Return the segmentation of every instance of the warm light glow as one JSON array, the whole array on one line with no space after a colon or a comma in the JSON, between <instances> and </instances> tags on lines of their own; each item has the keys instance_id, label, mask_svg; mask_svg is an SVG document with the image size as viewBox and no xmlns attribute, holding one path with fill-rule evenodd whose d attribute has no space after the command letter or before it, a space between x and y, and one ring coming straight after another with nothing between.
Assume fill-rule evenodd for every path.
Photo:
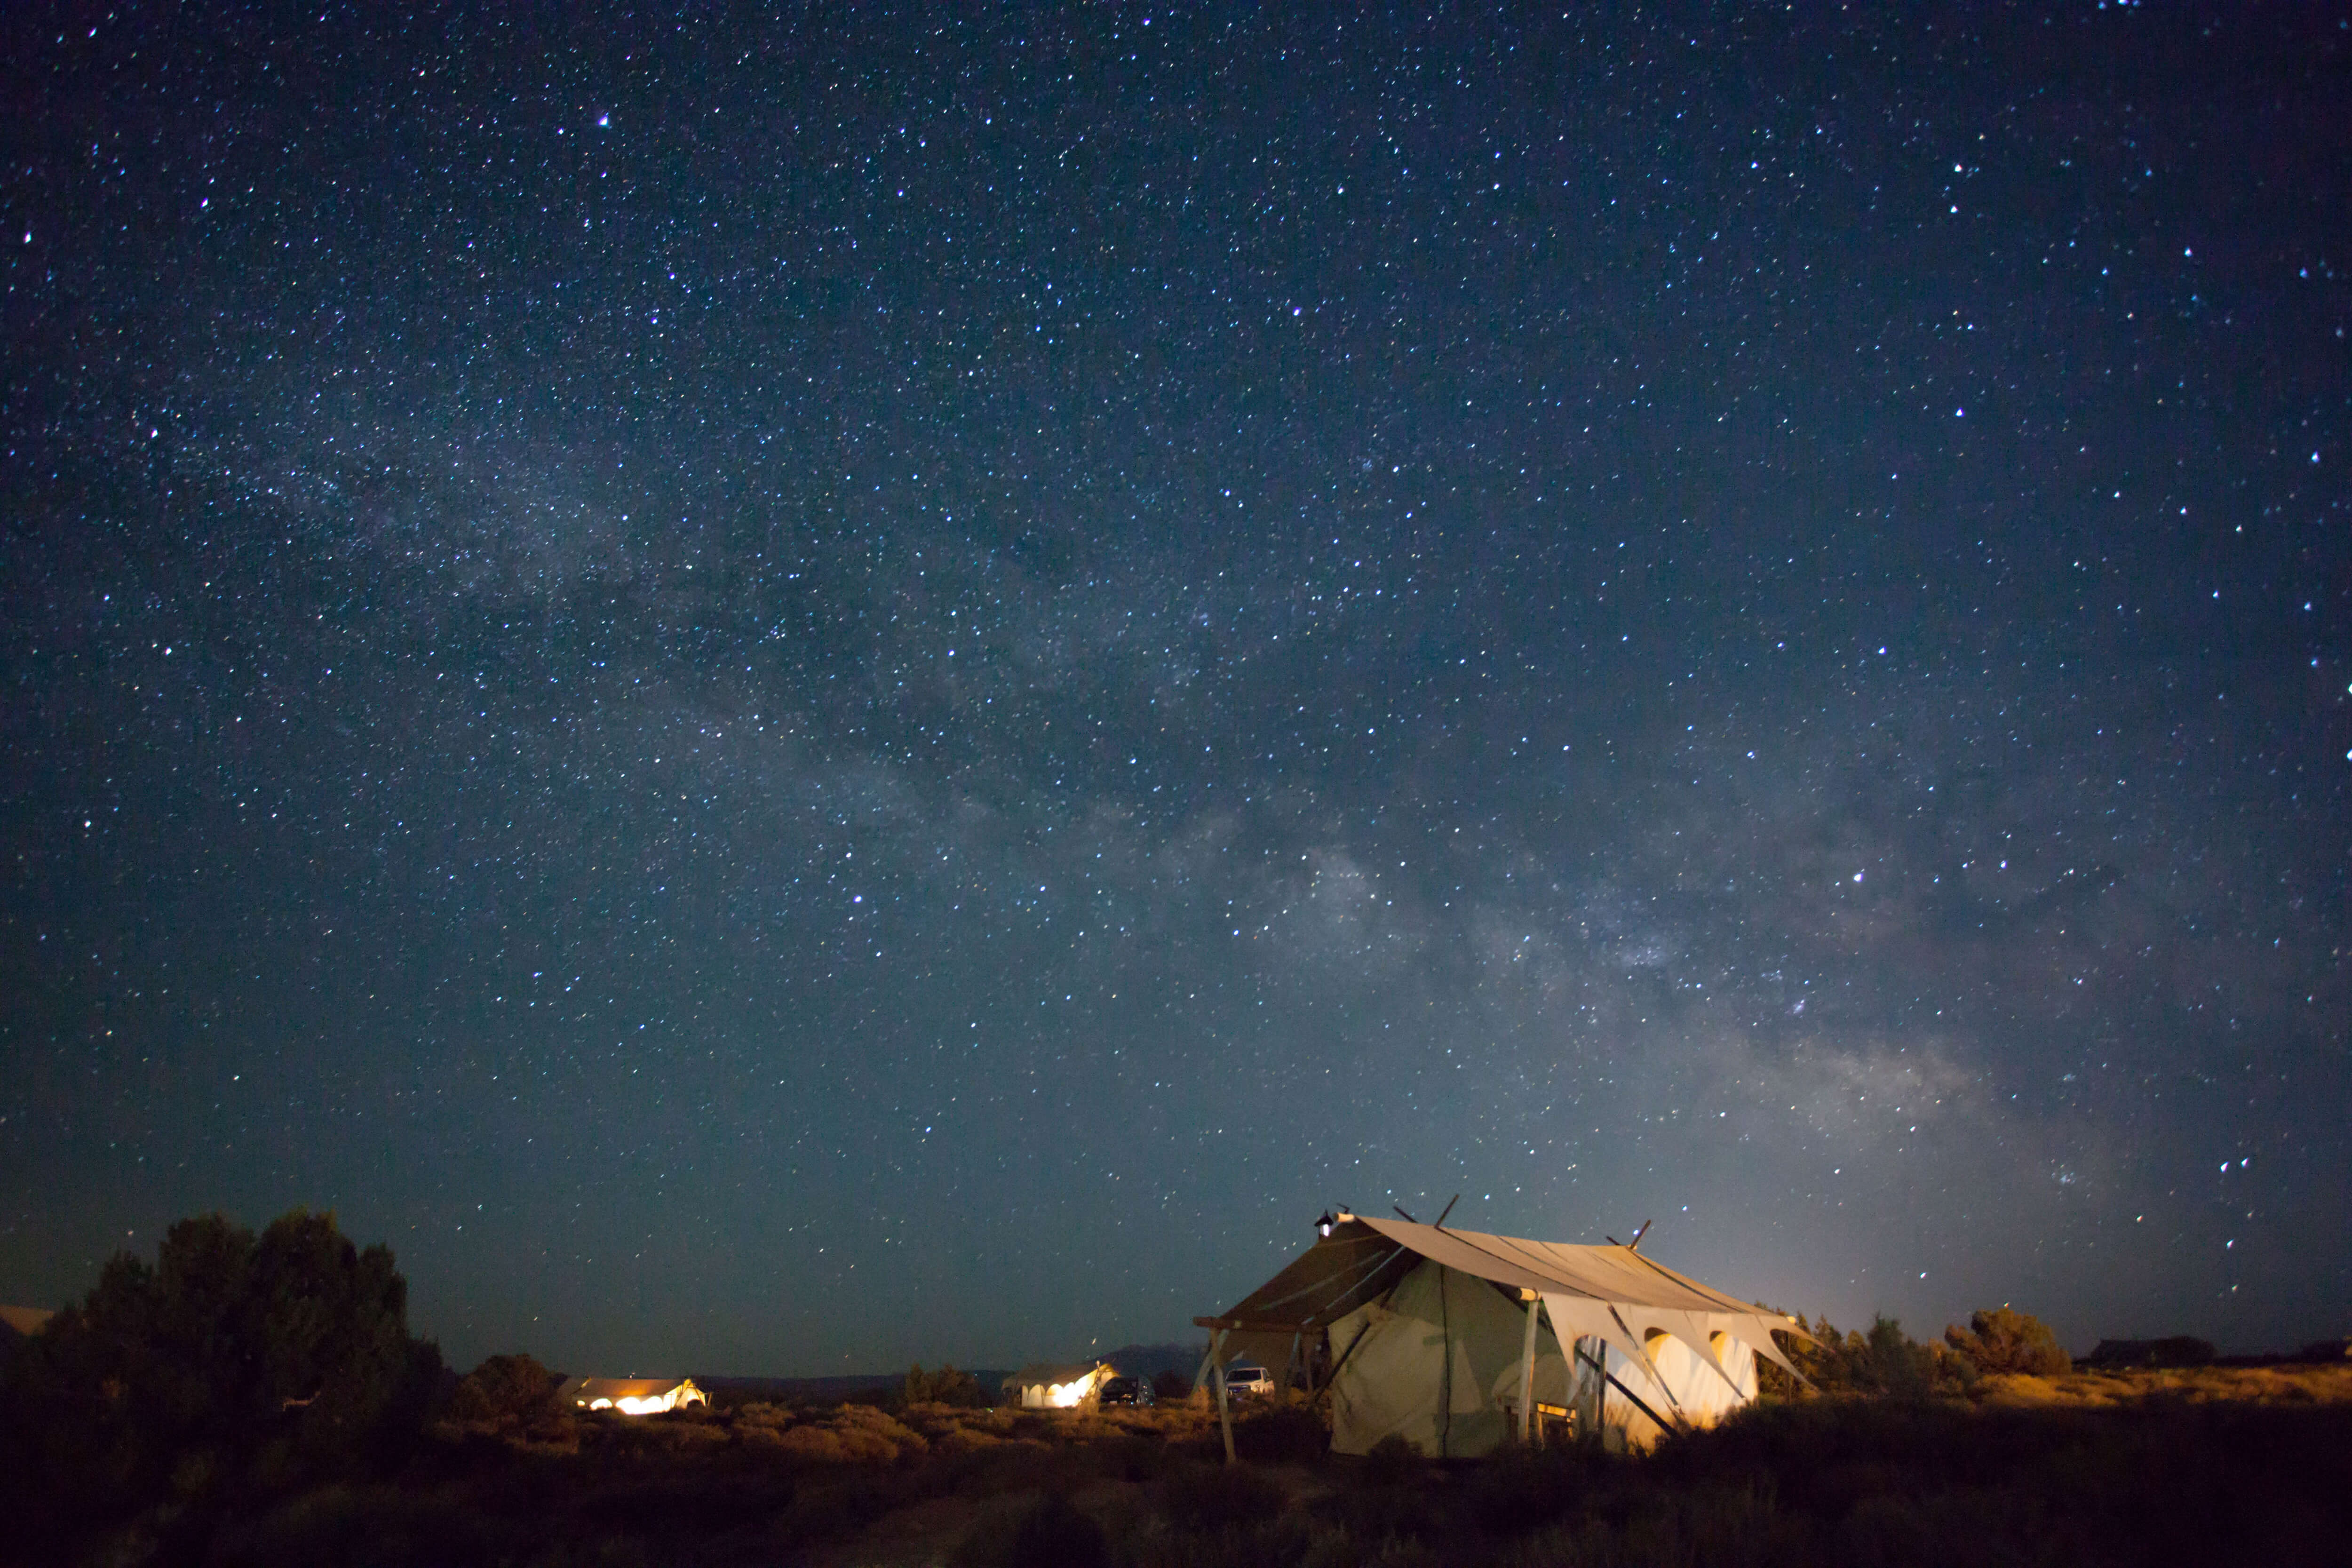
<instances>
[{"instance_id":1,"label":"warm light glow","mask_svg":"<svg viewBox=\"0 0 2352 1568\"><path fill-rule=\"evenodd\" d=\"M698 1404L709 1405L708 1396L688 1380L657 1395L623 1396L616 1400L604 1396L575 1402L579 1406L593 1410L616 1409L623 1415L638 1415L665 1413L682 1405Z\"/></svg>"},{"instance_id":2,"label":"warm light glow","mask_svg":"<svg viewBox=\"0 0 2352 1568\"><path fill-rule=\"evenodd\" d=\"M1059 1408L1074 1408L1081 1404L1092 1387L1093 1380L1091 1373L1087 1377L1066 1384L1052 1384L1047 1387L1047 1405Z\"/></svg>"}]
</instances>

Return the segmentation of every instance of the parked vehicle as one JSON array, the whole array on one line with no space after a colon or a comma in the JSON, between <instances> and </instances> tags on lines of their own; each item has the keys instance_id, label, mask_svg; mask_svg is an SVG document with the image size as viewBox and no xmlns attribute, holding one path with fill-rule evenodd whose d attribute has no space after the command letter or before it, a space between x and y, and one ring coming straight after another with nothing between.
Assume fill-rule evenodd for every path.
<instances>
[{"instance_id":1,"label":"parked vehicle","mask_svg":"<svg viewBox=\"0 0 2352 1568\"><path fill-rule=\"evenodd\" d=\"M1251 1364L1235 1364L1226 1369L1225 1383L1229 1394L1244 1396L1267 1394L1275 1392L1276 1384L1271 1374L1262 1366Z\"/></svg>"},{"instance_id":2,"label":"parked vehicle","mask_svg":"<svg viewBox=\"0 0 2352 1568\"><path fill-rule=\"evenodd\" d=\"M1098 1394L1098 1402L1101 1406L1126 1405L1150 1407L1155 1405L1155 1392L1150 1380L1129 1376L1118 1376L1108 1380L1101 1385Z\"/></svg>"}]
</instances>

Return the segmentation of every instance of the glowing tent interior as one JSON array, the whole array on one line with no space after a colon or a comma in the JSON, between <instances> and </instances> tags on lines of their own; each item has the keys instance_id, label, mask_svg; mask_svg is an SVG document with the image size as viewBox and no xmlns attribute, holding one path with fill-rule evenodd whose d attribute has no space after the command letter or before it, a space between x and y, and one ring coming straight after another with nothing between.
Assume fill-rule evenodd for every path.
<instances>
[{"instance_id":1,"label":"glowing tent interior","mask_svg":"<svg viewBox=\"0 0 2352 1568\"><path fill-rule=\"evenodd\" d=\"M1612 1444L1646 1447L1665 1432L1706 1426L1755 1396L1757 1354L1794 1371L1770 1335L1802 1332L1791 1320L1700 1284L1626 1247L1559 1244L1341 1214L1316 1244L1223 1315L1194 1320L1213 1335L1196 1383L1214 1378L1231 1453L1230 1411L1222 1368L1240 1356L1279 1370L1280 1381L1330 1393L1334 1451L1359 1455L1394 1434L1432 1457L1475 1457L1535 1436L1538 1420L1565 1421Z\"/></svg>"},{"instance_id":2,"label":"glowing tent interior","mask_svg":"<svg viewBox=\"0 0 2352 1568\"><path fill-rule=\"evenodd\" d=\"M688 1378L617 1379L580 1377L570 1380L560 1390L558 1398L583 1410L614 1409L626 1415L656 1414L696 1404L709 1405L708 1395Z\"/></svg>"},{"instance_id":3,"label":"glowing tent interior","mask_svg":"<svg viewBox=\"0 0 2352 1568\"><path fill-rule=\"evenodd\" d=\"M1097 1394L1103 1383L1118 1374L1109 1363L1094 1362L1076 1363L1033 1363L1003 1380L1003 1387L1008 1402L1027 1408L1076 1408Z\"/></svg>"}]
</instances>

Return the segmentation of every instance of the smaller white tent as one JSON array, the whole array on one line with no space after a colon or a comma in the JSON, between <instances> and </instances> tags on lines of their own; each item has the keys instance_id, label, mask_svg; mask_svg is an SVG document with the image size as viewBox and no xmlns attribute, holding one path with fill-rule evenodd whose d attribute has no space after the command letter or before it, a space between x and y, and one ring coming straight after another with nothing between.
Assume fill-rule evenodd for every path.
<instances>
[{"instance_id":1,"label":"smaller white tent","mask_svg":"<svg viewBox=\"0 0 2352 1568\"><path fill-rule=\"evenodd\" d=\"M625 1379L575 1377L566 1382L559 1391L558 1400L577 1409L594 1410L609 1409L633 1415L661 1413L696 1404L709 1405L708 1395L689 1378Z\"/></svg>"},{"instance_id":2,"label":"smaller white tent","mask_svg":"<svg viewBox=\"0 0 2352 1568\"><path fill-rule=\"evenodd\" d=\"M1005 1401L1027 1408L1076 1408L1097 1396L1102 1384L1118 1375L1116 1369L1107 1363L1033 1363L1003 1381Z\"/></svg>"},{"instance_id":3,"label":"smaller white tent","mask_svg":"<svg viewBox=\"0 0 2352 1568\"><path fill-rule=\"evenodd\" d=\"M28 1339L41 1332L55 1314L51 1310L14 1306L0 1306L0 1343L11 1343L21 1339Z\"/></svg>"},{"instance_id":4,"label":"smaller white tent","mask_svg":"<svg viewBox=\"0 0 2352 1568\"><path fill-rule=\"evenodd\" d=\"M1225 1314L1194 1321L1213 1334L1201 1374L1205 1379L1236 1355L1250 1355L1331 1396L1334 1451L1360 1454L1391 1435L1434 1457L1473 1457L1534 1436L1539 1421L1560 1421L1612 1445L1647 1447L1664 1433L1708 1426L1756 1395L1758 1353L1789 1365L1771 1332L1802 1333L1791 1320L1713 1289L1623 1246L1574 1246L1341 1215L1328 1235Z\"/></svg>"}]
</instances>

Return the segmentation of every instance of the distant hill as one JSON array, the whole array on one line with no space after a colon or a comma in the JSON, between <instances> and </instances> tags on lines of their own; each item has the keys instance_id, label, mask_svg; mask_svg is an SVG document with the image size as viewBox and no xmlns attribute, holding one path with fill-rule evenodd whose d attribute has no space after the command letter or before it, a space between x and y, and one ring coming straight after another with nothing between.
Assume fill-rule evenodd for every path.
<instances>
[{"instance_id":1,"label":"distant hill","mask_svg":"<svg viewBox=\"0 0 2352 1568\"><path fill-rule=\"evenodd\" d=\"M1197 1371L1207 1348L1202 1344L1187 1345L1178 1342L1154 1344L1129 1344L1100 1354L1099 1359L1112 1364L1123 1374L1153 1378L1164 1372L1175 1372L1189 1378Z\"/></svg>"},{"instance_id":2,"label":"distant hill","mask_svg":"<svg viewBox=\"0 0 2352 1568\"><path fill-rule=\"evenodd\" d=\"M800 1404L831 1404L901 1389L907 1373L902 1369L894 1372L801 1378L780 1378L694 1374L693 1380L715 1397L724 1394L730 1401L762 1401ZM1010 1369L968 1369L992 1399Z\"/></svg>"},{"instance_id":3,"label":"distant hill","mask_svg":"<svg viewBox=\"0 0 2352 1568\"><path fill-rule=\"evenodd\" d=\"M906 1372L900 1371L795 1378L693 1374L694 1381L711 1394L733 1402L764 1401L803 1404L829 1404L866 1397L901 1387ZM1205 1346L1171 1342L1153 1344L1129 1344L1094 1356L1115 1366L1122 1374L1150 1378L1170 1371L1190 1378L1197 1369ZM1015 1369L967 1368L990 1397L995 1398L1003 1383ZM1089 1359L1083 1353L1066 1358L1075 1363Z\"/></svg>"}]
</instances>

